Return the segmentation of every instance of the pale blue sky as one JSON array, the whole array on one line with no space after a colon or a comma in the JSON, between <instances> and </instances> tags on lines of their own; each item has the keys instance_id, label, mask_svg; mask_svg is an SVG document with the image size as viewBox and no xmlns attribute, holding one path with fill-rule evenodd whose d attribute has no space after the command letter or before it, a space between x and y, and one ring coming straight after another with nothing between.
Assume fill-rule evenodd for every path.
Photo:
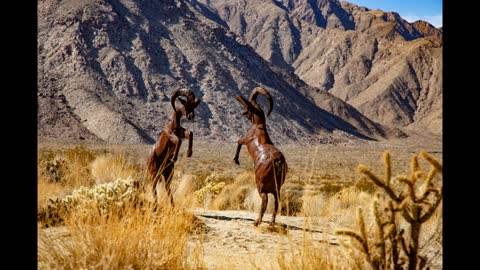
<instances>
[{"instance_id":1,"label":"pale blue sky","mask_svg":"<svg viewBox=\"0 0 480 270\"><path fill-rule=\"evenodd\" d=\"M346 1L357 5L366 7L370 9L380 9L387 12L392 11L399 13L401 17L410 22L412 22L420 19L428 22L436 27L442 27L442 11L443 13L442 4L442 0L348 0Z\"/></svg>"}]
</instances>

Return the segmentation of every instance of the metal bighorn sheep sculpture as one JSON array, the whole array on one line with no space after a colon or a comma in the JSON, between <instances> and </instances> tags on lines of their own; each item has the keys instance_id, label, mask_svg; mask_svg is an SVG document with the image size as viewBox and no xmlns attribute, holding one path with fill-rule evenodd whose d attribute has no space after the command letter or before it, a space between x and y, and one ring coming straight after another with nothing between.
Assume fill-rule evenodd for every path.
<instances>
[{"instance_id":1,"label":"metal bighorn sheep sculpture","mask_svg":"<svg viewBox=\"0 0 480 270\"><path fill-rule=\"evenodd\" d=\"M165 186L172 205L174 207L173 199L170 188L170 183L172 179L174 168L174 164L178 157L179 150L182 142L182 139L185 138L189 141L187 153L187 157L192 157L193 132L187 132L180 124L181 117L184 116L189 120L194 120L194 109L200 104L200 99L195 96L192 90L180 89L175 91L171 98L171 104L173 108L173 111L170 115L164 127L158 140L152 148L148 156L147 161L148 171L153 181L153 192L155 200L155 206L157 206L157 193L156 186L163 176L165 182ZM177 98L182 103L179 106L175 107L175 102ZM181 96L187 97L185 100L179 97Z\"/></svg>"},{"instance_id":2,"label":"metal bighorn sheep sculpture","mask_svg":"<svg viewBox=\"0 0 480 270\"><path fill-rule=\"evenodd\" d=\"M243 113L251 122L251 127L245 137L239 139L234 160L236 164L239 164L239 155L242 145L246 145L248 151L254 162L255 174L257 189L262 200L261 208L259 216L253 225L257 226L261 223L268 201L268 193L272 193L275 201L275 206L272 217L271 225L274 226L279 203L280 193L280 188L284 182L288 167L285 159L283 155L273 144L266 130L266 118L263 110L256 100L259 93L267 98L269 108L267 116L269 116L273 108L273 101L271 96L268 91L261 87L257 87L252 92L248 100L238 95L236 99L242 104L245 109Z\"/></svg>"}]
</instances>

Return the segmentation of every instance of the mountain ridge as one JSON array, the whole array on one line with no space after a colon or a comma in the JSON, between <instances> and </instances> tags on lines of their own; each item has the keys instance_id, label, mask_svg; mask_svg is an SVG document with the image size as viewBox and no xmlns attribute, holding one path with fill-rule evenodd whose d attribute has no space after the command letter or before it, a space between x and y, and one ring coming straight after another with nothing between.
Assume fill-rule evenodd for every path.
<instances>
[{"instance_id":1,"label":"mountain ridge","mask_svg":"<svg viewBox=\"0 0 480 270\"><path fill-rule=\"evenodd\" d=\"M38 127L40 138L68 138L74 140L100 141L112 143L152 143L158 136L167 116L170 112L169 95L179 86L191 86L203 101L197 109L196 120L192 123L183 121L185 127L193 129L196 137L209 140L236 141L247 129L248 123L239 112L241 107L233 98L240 93L246 97L255 86L261 85L271 91L276 106L267 124L275 142L343 142L360 139L377 139L406 136L399 129L372 121L360 110L333 95L334 91L313 87L290 69L270 62L248 44L244 36L236 34L220 14L198 1L164 1L157 3L142 1L107 1L93 0L78 2L70 0L58 4L54 1L39 1L38 34L38 100L39 104ZM266 103L260 98L261 105Z\"/></svg>"},{"instance_id":2,"label":"mountain ridge","mask_svg":"<svg viewBox=\"0 0 480 270\"><path fill-rule=\"evenodd\" d=\"M275 1L271 0L230 2L223 0L203 0L202 4L219 14L232 30L243 37L260 55L273 64L291 71L308 84L328 91L355 107L360 112L376 122L405 130L417 129L434 134L441 135L442 95L442 29L438 29L423 20L409 23L394 12L387 12L360 7L345 1L327 0L291 0ZM321 106L315 92L309 92L308 96ZM399 66L405 71L390 70L386 68ZM382 79L382 86L374 83ZM424 81L433 81L426 85ZM431 98L419 98L427 96Z\"/></svg>"}]
</instances>

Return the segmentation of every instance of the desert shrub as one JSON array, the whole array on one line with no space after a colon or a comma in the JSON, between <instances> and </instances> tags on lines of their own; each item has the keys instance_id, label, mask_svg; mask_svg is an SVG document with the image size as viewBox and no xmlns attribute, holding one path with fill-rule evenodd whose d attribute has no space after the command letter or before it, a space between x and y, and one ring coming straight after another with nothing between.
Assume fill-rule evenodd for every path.
<instances>
[{"instance_id":1,"label":"desert shrub","mask_svg":"<svg viewBox=\"0 0 480 270\"><path fill-rule=\"evenodd\" d=\"M377 193L377 197L373 202L372 207L375 231L368 230L365 221L362 209L358 208L357 219L359 231L347 230L337 230L337 234L347 236L357 245L352 244L348 247L357 247L370 266L375 269L407 269L411 270L428 269L427 254L421 254L420 243L422 227L434 214L442 200L442 186L438 183L434 183L435 175L442 175L442 165L423 150L420 154L431 166L429 172L425 173L419 164L417 156L412 157L410 175L398 175L392 179L392 172L389 152L384 152L385 174L384 178L373 174L365 165L359 165L357 170L366 176L384 192ZM403 185L403 189L398 187ZM405 228L408 228L407 234Z\"/></svg>"},{"instance_id":2,"label":"desert shrub","mask_svg":"<svg viewBox=\"0 0 480 270\"><path fill-rule=\"evenodd\" d=\"M128 204L134 202L137 197L137 192L138 185L133 179L129 178L127 179L119 179L115 181L95 186L91 188L85 187L83 186L73 191L71 195L68 195L62 198L58 197L50 197L46 207L41 209L38 213L38 220L46 226L62 224L65 219L74 209L84 212L87 216L93 208L98 213L105 215L115 209L119 211L124 208Z\"/></svg>"},{"instance_id":3,"label":"desert shrub","mask_svg":"<svg viewBox=\"0 0 480 270\"><path fill-rule=\"evenodd\" d=\"M204 179L204 183L201 188L195 191L194 194L197 199L198 203L204 203L206 209L208 206L211 201L215 196L219 194L225 185L225 182L221 181L225 178L214 173L213 173Z\"/></svg>"},{"instance_id":4,"label":"desert shrub","mask_svg":"<svg viewBox=\"0 0 480 270\"><path fill-rule=\"evenodd\" d=\"M76 187L94 185L94 181L91 175L89 167L90 163L95 159L96 154L92 151L83 146L76 146L76 147L68 149L64 151L56 151L56 153L41 154L38 161L38 170L39 178L45 181L59 183L65 186Z\"/></svg>"},{"instance_id":5,"label":"desert shrub","mask_svg":"<svg viewBox=\"0 0 480 270\"><path fill-rule=\"evenodd\" d=\"M67 163L65 159L61 157L57 156L52 159L46 160L42 160L38 163L41 169L39 170L41 174L43 174L45 180L51 182L55 183L59 183L63 181L64 180L64 176L67 169Z\"/></svg>"},{"instance_id":6,"label":"desert shrub","mask_svg":"<svg viewBox=\"0 0 480 270\"><path fill-rule=\"evenodd\" d=\"M209 183L213 182L214 183L223 182L226 184L232 183L234 179L225 175L214 172L210 172L200 171L201 172L196 172L191 175L195 175L194 176L192 180L192 186L195 191L200 189L202 188ZM182 172L178 172L177 176L179 176L183 175Z\"/></svg>"}]
</instances>

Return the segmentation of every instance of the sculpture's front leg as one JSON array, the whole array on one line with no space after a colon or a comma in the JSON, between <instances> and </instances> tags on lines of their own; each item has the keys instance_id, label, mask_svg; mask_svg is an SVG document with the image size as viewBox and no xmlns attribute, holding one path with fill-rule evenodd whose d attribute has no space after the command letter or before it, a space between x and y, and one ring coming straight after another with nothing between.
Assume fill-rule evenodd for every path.
<instances>
[{"instance_id":1,"label":"sculpture's front leg","mask_svg":"<svg viewBox=\"0 0 480 270\"><path fill-rule=\"evenodd\" d=\"M193 132L190 131L190 132L185 131L184 134L185 138L188 139L188 144L187 157L191 157L193 153L192 149L193 143Z\"/></svg>"},{"instance_id":2,"label":"sculpture's front leg","mask_svg":"<svg viewBox=\"0 0 480 270\"><path fill-rule=\"evenodd\" d=\"M181 144L181 139L176 136L173 132L169 132L168 135L169 140L175 145L174 151L174 155L173 156L171 159L172 162L176 162L177 158L178 158L178 154Z\"/></svg>"},{"instance_id":3,"label":"sculpture's front leg","mask_svg":"<svg viewBox=\"0 0 480 270\"><path fill-rule=\"evenodd\" d=\"M238 143L234 159L233 159L235 163L235 164L240 165L239 160L239 154L242 146L241 141L240 139L238 142Z\"/></svg>"}]
</instances>

